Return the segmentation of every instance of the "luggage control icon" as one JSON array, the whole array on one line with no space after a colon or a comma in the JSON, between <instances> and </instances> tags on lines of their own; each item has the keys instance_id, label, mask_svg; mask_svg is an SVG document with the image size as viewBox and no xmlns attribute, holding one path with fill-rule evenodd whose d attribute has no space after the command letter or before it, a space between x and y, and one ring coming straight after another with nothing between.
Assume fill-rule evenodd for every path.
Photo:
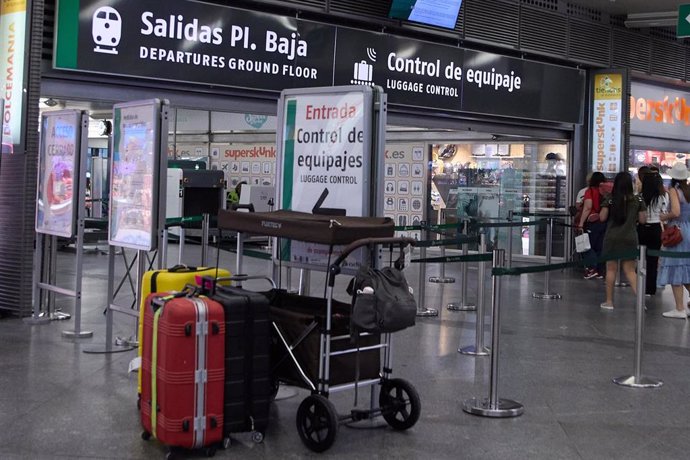
<instances>
[{"instance_id":1,"label":"luggage control icon","mask_svg":"<svg viewBox=\"0 0 690 460\"><path fill-rule=\"evenodd\" d=\"M361 60L360 62L355 62L353 72L353 79L351 80L351 84L356 84L373 86L373 66L365 60Z\"/></svg>"}]
</instances>

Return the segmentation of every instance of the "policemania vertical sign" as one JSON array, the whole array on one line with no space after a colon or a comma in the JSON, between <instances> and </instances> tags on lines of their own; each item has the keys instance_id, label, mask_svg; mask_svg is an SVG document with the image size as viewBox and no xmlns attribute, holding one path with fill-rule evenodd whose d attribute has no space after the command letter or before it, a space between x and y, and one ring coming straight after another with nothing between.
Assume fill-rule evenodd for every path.
<instances>
[{"instance_id":1,"label":"policemania vertical sign","mask_svg":"<svg viewBox=\"0 0 690 460\"><path fill-rule=\"evenodd\" d=\"M4 101L1 126L3 131L1 153L12 153L16 147L21 144L22 115L25 57L26 27L26 0L0 0L0 84Z\"/></svg>"}]
</instances>

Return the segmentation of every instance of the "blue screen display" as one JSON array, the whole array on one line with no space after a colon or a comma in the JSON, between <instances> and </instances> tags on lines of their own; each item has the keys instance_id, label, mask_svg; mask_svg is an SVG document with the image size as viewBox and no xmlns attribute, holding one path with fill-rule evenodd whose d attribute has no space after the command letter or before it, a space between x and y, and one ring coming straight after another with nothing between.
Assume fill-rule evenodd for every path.
<instances>
[{"instance_id":1,"label":"blue screen display","mask_svg":"<svg viewBox=\"0 0 690 460\"><path fill-rule=\"evenodd\" d=\"M404 19L425 24L452 29L455 27L462 0L393 0L389 14L390 18Z\"/></svg>"}]
</instances>

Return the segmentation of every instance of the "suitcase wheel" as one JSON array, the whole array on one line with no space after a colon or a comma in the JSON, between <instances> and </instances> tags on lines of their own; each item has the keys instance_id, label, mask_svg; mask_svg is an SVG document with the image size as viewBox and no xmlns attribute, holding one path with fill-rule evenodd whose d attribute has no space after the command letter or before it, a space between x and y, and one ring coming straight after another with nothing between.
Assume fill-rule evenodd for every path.
<instances>
[{"instance_id":1,"label":"suitcase wheel","mask_svg":"<svg viewBox=\"0 0 690 460\"><path fill-rule=\"evenodd\" d=\"M264 437L263 433L262 433L258 431L254 431L251 435L252 441L257 444L259 444L263 442Z\"/></svg>"},{"instance_id":2,"label":"suitcase wheel","mask_svg":"<svg viewBox=\"0 0 690 460\"><path fill-rule=\"evenodd\" d=\"M216 447L208 447L204 450L204 454L209 458L215 456L216 452Z\"/></svg>"},{"instance_id":3,"label":"suitcase wheel","mask_svg":"<svg viewBox=\"0 0 690 460\"><path fill-rule=\"evenodd\" d=\"M231 438L229 437L224 437L221 444L221 449L225 449L224 450L229 448L231 444Z\"/></svg>"},{"instance_id":4,"label":"suitcase wheel","mask_svg":"<svg viewBox=\"0 0 690 460\"><path fill-rule=\"evenodd\" d=\"M141 435L141 438L146 441L148 441L151 437L151 433L150 433L147 431L143 431Z\"/></svg>"}]
</instances>

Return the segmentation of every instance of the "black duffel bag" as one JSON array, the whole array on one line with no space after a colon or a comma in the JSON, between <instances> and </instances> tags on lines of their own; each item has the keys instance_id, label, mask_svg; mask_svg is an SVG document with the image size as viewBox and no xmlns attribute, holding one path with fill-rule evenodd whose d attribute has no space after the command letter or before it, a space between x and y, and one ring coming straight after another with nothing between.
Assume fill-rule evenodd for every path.
<instances>
[{"instance_id":1,"label":"black duffel bag","mask_svg":"<svg viewBox=\"0 0 690 460\"><path fill-rule=\"evenodd\" d=\"M351 318L351 330L356 331L379 333L390 333L399 331L408 327L414 326L416 315L416 303L402 271L394 267L386 267L381 270L362 265L348 287L348 293L353 296L353 308Z\"/></svg>"}]
</instances>

